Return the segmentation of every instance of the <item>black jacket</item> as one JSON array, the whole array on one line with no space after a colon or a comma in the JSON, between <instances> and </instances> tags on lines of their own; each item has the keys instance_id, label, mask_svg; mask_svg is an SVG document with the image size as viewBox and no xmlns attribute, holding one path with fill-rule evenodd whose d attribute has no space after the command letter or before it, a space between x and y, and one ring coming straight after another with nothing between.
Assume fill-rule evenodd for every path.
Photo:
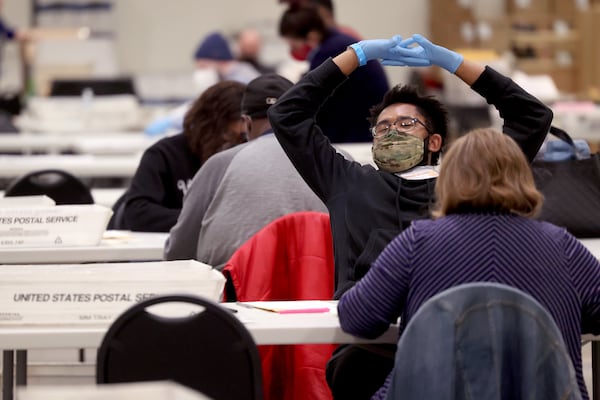
<instances>
[{"instance_id":1,"label":"black jacket","mask_svg":"<svg viewBox=\"0 0 600 400\"><path fill-rule=\"evenodd\" d=\"M405 180L393 174L347 160L335 150L316 124L314 117L320 106L337 87L344 82L347 78L332 61L328 60L305 76L270 108L268 114L276 136L290 159L307 183L328 207L330 214L335 257L336 285L336 299L367 272L371 264L387 244L415 219L429 217L430 206L434 201L435 179L412 181ZM487 67L472 88L498 109L504 121L503 131L514 139L521 147L529 160L533 160L547 133L552 120L551 110L506 77Z\"/></svg>"},{"instance_id":2,"label":"black jacket","mask_svg":"<svg viewBox=\"0 0 600 400\"><path fill-rule=\"evenodd\" d=\"M194 175L201 165L199 158L193 154L183 133L159 140L145 151L129 188L125 194L123 213L123 225L118 228L137 231L168 232L175 223L181 210L184 194Z\"/></svg>"}]
</instances>

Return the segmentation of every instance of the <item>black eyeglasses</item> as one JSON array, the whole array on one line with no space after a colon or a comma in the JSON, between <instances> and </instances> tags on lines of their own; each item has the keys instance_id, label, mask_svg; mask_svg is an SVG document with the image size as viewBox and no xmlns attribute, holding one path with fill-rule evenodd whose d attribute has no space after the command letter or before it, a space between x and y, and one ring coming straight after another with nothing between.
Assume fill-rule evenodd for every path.
<instances>
[{"instance_id":1,"label":"black eyeglasses","mask_svg":"<svg viewBox=\"0 0 600 400\"><path fill-rule=\"evenodd\" d=\"M402 116L398 118L393 122L390 122L386 120L380 122L370 129L373 137L378 138L385 136L388 133L392 126L396 126L400 130L404 132L409 132L414 129L417 124L419 124L423 126L430 135L432 133L426 125L421 121L417 118L410 117L406 116Z\"/></svg>"}]
</instances>

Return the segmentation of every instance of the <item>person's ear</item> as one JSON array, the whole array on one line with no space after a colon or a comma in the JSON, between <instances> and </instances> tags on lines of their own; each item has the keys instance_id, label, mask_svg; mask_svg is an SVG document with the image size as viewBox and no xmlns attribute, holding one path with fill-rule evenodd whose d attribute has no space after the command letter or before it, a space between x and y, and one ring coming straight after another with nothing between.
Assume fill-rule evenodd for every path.
<instances>
[{"instance_id":1,"label":"person's ear","mask_svg":"<svg viewBox=\"0 0 600 400\"><path fill-rule=\"evenodd\" d=\"M428 150L433 153L440 151L442 146L442 138L440 134L434 133L429 136L428 143Z\"/></svg>"}]
</instances>

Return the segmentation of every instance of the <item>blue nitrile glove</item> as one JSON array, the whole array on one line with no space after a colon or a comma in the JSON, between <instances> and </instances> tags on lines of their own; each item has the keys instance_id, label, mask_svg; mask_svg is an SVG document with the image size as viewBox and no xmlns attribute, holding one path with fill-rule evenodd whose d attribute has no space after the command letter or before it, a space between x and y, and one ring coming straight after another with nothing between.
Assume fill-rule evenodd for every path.
<instances>
[{"instance_id":1,"label":"blue nitrile glove","mask_svg":"<svg viewBox=\"0 0 600 400\"><path fill-rule=\"evenodd\" d=\"M454 73L463 61L464 57L460 54L438 45L434 44L420 34L413 34L412 39L419 45L423 52L423 56L428 59L431 63L439 66L447 70L452 73ZM419 47L414 48L419 50Z\"/></svg>"},{"instance_id":2,"label":"blue nitrile glove","mask_svg":"<svg viewBox=\"0 0 600 400\"><path fill-rule=\"evenodd\" d=\"M173 123L172 119L169 117L161 117L156 119L151 122L145 127L144 131L146 135L151 136L161 135L165 133L172 127Z\"/></svg>"},{"instance_id":3,"label":"blue nitrile glove","mask_svg":"<svg viewBox=\"0 0 600 400\"><path fill-rule=\"evenodd\" d=\"M401 36L397 35L389 39L383 39L363 40L349 46L355 51L355 52L359 61L359 66L364 66L368 61L378 59L384 59L389 58L391 49L395 47L402 40Z\"/></svg>"},{"instance_id":4,"label":"blue nitrile glove","mask_svg":"<svg viewBox=\"0 0 600 400\"><path fill-rule=\"evenodd\" d=\"M426 57L423 48L419 46L411 47L410 46L416 43L412 37L399 42L398 42L397 46L390 50L387 56L381 62L382 65L391 66L428 66L432 65L431 61Z\"/></svg>"}]
</instances>

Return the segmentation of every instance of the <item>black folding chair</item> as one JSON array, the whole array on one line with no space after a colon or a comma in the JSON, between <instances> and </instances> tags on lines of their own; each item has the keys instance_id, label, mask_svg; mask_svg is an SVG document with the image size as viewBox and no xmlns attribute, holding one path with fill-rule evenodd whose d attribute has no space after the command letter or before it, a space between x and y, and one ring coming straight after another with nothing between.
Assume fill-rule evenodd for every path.
<instances>
[{"instance_id":1,"label":"black folding chair","mask_svg":"<svg viewBox=\"0 0 600 400\"><path fill-rule=\"evenodd\" d=\"M80 179L65 171L56 169L48 169L31 172L14 180L5 191L5 196L46 195L54 200L57 205L66 204L93 204L94 200L90 190Z\"/></svg>"},{"instance_id":2,"label":"black folding chair","mask_svg":"<svg viewBox=\"0 0 600 400\"><path fill-rule=\"evenodd\" d=\"M260 358L255 343L246 328L231 312L215 302L192 295L162 295L145 300L128 309L115 320L103 339L97 355L97 383L118 383L163 380L172 380L196 390L216 400L262 400L262 378ZM186 307L197 305L200 312L174 317L151 312L149 307L167 303L183 303Z\"/></svg>"}]
</instances>

